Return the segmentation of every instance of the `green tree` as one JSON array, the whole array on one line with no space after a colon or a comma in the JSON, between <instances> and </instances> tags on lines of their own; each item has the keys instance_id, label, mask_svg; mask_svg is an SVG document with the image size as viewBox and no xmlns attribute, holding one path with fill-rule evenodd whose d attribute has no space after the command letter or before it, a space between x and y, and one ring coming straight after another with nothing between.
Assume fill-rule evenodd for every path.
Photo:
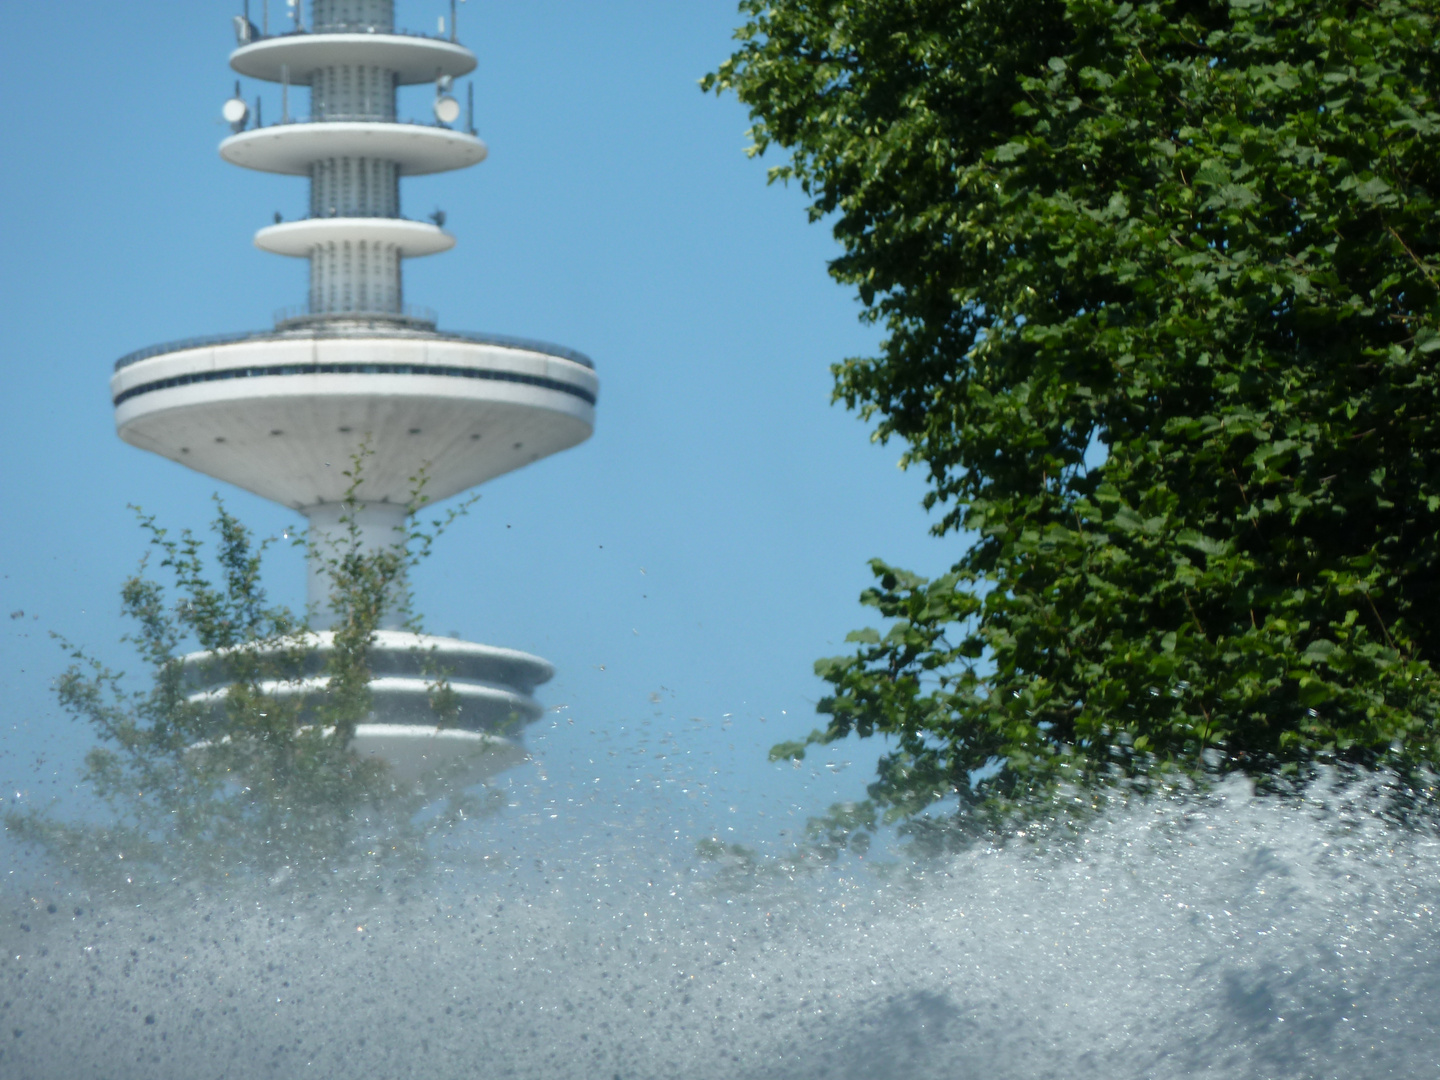
<instances>
[{"instance_id":1,"label":"green tree","mask_svg":"<svg viewBox=\"0 0 1440 1080\"><path fill-rule=\"evenodd\" d=\"M285 688L314 667L317 641L301 618L269 602L261 582L261 559L273 540L255 544L247 528L218 502L212 569L200 538L187 530L174 539L149 516L140 518L160 567L173 577L173 592L149 576L148 558L122 588L122 611L135 628L127 637L149 677L138 685L85 650L65 643L73 662L55 686L61 707L93 729L100 741L87 755L83 781L112 813L106 822L64 820L46 811L7 814L5 827L96 885L284 876L309 887L340 872L411 869L423 862L435 833L493 808L493 801L452 793L443 811L416 818L436 795L391 781L382 762L356 755L350 741L371 709L369 649L377 629L394 609L410 613L404 571L429 552L433 539L469 504L378 549L363 546L354 515L366 451L361 450L350 471L348 534L327 558L335 620L333 643L324 653L325 693L318 703ZM454 691L436 670L431 695L440 725L454 718ZM227 687L218 703L196 693L198 682L212 684L217 666ZM423 478L417 478L412 506L423 506Z\"/></svg>"},{"instance_id":2,"label":"green tree","mask_svg":"<svg viewBox=\"0 0 1440 1080\"><path fill-rule=\"evenodd\" d=\"M1412 769L1435 763L1440 688L1433 665L1440 646L1440 350L1436 2L1421 0L745 0L737 51L702 85L735 94L751 110L753 153L789 152L770 178L799 183L844 250L829 266L886 334L878 353L835 365L835 397L904 445L903 463L926 467L936 530L966 544L951 572L933 582L876 561L877 584L862 599L890 622L850 635L857 651L816 665L833 690L819 707L829 722L809 742L885 733L897 740L870 792L892 817L911 818L954 796L966 821L1074 786L1211 764L1281 782L1324 760Z\"/></svg>"}]
</instances>

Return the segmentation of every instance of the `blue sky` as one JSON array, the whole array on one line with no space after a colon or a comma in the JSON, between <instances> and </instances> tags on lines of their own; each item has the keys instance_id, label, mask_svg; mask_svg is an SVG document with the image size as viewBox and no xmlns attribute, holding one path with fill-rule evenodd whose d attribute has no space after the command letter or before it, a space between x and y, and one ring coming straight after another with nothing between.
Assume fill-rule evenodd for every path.
<instances>
[{"instance_id":1,"label":"blue sky","mask_svg":"<svg viewBox=\"0 0 1440 1080\"><path fill-rule=\"evenodd\" d=\"M829 363L873 349L877 332L857 323L858 303L824 273L836 249L826 227L807 224L801 192L765 184L766 162L746 159L746 113L733 99L701 95L696 81L727 55L738 16L731 0L470 1L462 8L461 39L478 53L477 124L491 158L473 171L405 181L402 198L409 217L443 208L460 243L452 253L407 264L407 300L438 310L442 326L538 337L588 352L602 377L597 429L589 443L482 487L480 501L415 576L417 601L430 629L540 653L559 669L540 697L556 710L530 730L537 763L509 775L519 813L535 812L584 783L619 806L643 788L683 831L731 829L757 839L783 818L862 794L878 746L847 745L799 769L765 762L766 748L815 727L813 659L843 651L843 633L869 620L856 601L874 555L932 574L956 558L958 541L928 537L921 475L897 470L898 448L871 445L865 425L829 401ZM68 790L89 735L55 710L47 687L65 660L49 633L57 632L124 666L117 591L145 550L130 503L176 528L207 528L216 491L261 535L277 533L297 515L118 442L106 388L113 359L135 348L187 336L268 326L274 309L304 300L304 264L256 251L250 237L275 214L303 215L305 182L236 170L218 159L236 0L147 0L145 4L7 5L0 78L9 148L0 178L0 352L5 378L0 427L0 782L34 800ZM303 604L301 557L282 549L267 574L275 599ZM433 31L446 0L397 0L400 25ZM402 91L402 114L423 116L430 90ZM279 89L247 82L246 96L278 109Z\"/></svg>"}]
</instances>

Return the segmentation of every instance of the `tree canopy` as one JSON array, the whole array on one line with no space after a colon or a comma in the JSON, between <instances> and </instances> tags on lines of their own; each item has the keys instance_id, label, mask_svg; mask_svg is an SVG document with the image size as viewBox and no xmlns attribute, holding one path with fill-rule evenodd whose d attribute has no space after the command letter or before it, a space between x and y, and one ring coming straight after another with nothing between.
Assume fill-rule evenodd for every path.
<instances>
[{"instance_id":1,"label":"tree canopy","mask_svg":"<svg viewBox=\"0 0 1440 1080\"><path fill-rule=\"evenodd\" d=\"M798 182L843 249L829 267L886 333L877 355L835 364L835 395L927 470L936 530L963 547L951 572L931 582L876 561L877 585L862 598L890 622L850 635L856 652L816 665L833 690L819 707L829 723L811 742L884 732L898 739L870 793L894 816L911 816L958 794L961 810L1012 805L1039 791L1204 762L1265 777L1293 775L1322 760L1416 768L1435 762L1440 688L1434 666L1440 646L1440 345L1435 0L745 0L737 50L703 85L736 94L752 114L753 153L786 152L771 179Z\"/></svg>"},{"instance_id":2,"label":"tree canopy","mask_svg":"<svg viewBox=\"0 0 1440 1080\"><path fill-rule=\"evenodd\" d=\"M404 576L468 503L427 525L414 522L394 546L364 546L354 517L367 447L352 461L341 540L324 560L335 617L333 639L324 651L301 617L269 601L261 581L262 557L272 541L254 542L249 529L219 504L210 559L200 538L186 529L176 539L147 515L140 518L160 567L174 579L170 589L152 576L148 561L122 587L122 610L134 628L126 638L142 664L139 680L109 667L86 649L65 643L73 663L55 683L60 705L99 736L86 758L83 783L111 812L88 820L60 819L46 809L6 813L4 827L91 884L107 886L268 878L310 888L340 872L367 874L413 870L426 861L432 841L458 823L494 810L494 799L394 781L384 763L359 755L352 745L357 726L372 712L370 649L388 613L397 612L419 633ZM437 727L453 723L458 700L444 673L422 656ZM319 667L327 682L319 697L300 692L306 671ZM216 700L196 689L218 673L224 689ZM411 510L424 506L423 476L417 478Z\"/></svg>"}]
</instances>

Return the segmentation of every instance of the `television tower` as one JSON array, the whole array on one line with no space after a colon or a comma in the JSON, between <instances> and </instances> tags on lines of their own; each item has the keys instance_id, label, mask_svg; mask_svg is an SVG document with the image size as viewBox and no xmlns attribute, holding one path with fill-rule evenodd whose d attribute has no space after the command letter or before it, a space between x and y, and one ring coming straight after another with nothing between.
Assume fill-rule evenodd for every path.
<instances>
[{"instance_id":1,"label":"television tower","mask_svg":"<svg viewBox=\"0 0 1440 1080\"><path fill-rule=\"evenodd\" d=\"M345 505L350 461L368 447L353 525L363 547L374 551L403 541L415 475L426 475L425 495L436 502L583 441L592 433L598 381L589 358L563 347L494 335L438 329L434 314L404 304L403 260L445 252L456 243L439 212L427 222L401 216L401 178L469 168L488 154L473 125L473 85L464 122L452 85L477 67L475 55L456 41L454 0L448 29L435 36L396 31L393 0L313 0L307 26L299 0L288 2L290 24L271 33L268 0L257 28L246 1L229 65L242 77L280 85L281 109L267 125L237 91L222 110L234 133L219 145L222 159L248 169L309 178L308 215L260 228L254 243L267 252L309 260L309 297L303 307L278 313L273 329L172 342L134 352L119 360L110 384L120 438L129 443L302 512L309 521L308 611L321 661L298 681L273 684L272 692L314 695L324 689L323 654L331 646L328 561L350 540ZM402 779L446 772L472 783L523 758L516 731L543 711L531 694L554 673L546 660L513 650L405 632L394 613L370 650L374 714L356 732L355 750L385 759ZM456 727L439 730L428 704L427 657L444 669L462 704ZM398 87L434 84L433 122L403 121L397 109ZM202 654L189 659L196 697L218 700L225 692L221 669ZM298 87L308 88L310 116L297 115L293 98Z\"/></svg>"}]
</instances>

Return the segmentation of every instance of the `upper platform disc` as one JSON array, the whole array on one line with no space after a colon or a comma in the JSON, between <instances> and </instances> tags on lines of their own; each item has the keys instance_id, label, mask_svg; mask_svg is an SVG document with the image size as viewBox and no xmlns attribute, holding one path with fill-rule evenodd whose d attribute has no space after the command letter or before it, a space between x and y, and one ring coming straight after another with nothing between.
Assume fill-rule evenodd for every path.
<instances>
[{"instance_id":1,"label":"upper platform disc","mask_svg":"<svg viewBox=\"0 0 1440 1080\"><path fill-rule=\"evenodd\" d=\"M279 83L286 77L283 69L288 67L288 81L296 85L309 85L315 70L342 65L373 66L395 71L402 86L433 82L439 76L461 77L476 69L476 58L469 50L455 43L428 38L389 34L349 33L297 33L261 39L235 50L230 57L231 68L243 76Z\"/></svg>"},{"instance_id":2,"label":"upper platform disc","mask_svg":"<svg viewBox=\"0 0 1440 1080\"><path fill-rule=\"evenodd\" d=\"M421 472L427 477L426 494L437 501L585 441L592 433L598 381L592 368L540 345L460 339L442 334L360 329L344 336L319 331L258 333L231 343L177 347L121 366L110 383L118 431L124 441L293 508L343 501L350 482L345 469L364 445L370 449L364 489L368 501L406 504Z\"/></svg>"},{"instance_id":3,"label":"upper platform disc","mask_svg":"<svg viewBox=\"0 0 1440 1080\"><path fill-rule=\"evenodd\" d=\"M307 258L316 246L335 241L362 241L396 246L404 258L436 254L449 250L455 246L455 238L435 225L398 218L337 218L305 219L268 226L258 231L254 243L262 250L277 254Z\"/></svg>"},{"instance_id":4,"label":"upper platform disc","mask_svg":"<svg viewBox=\"0 0 1440 1080\"><path fill-rule=\"evenodd\" d=\"M437 126L398 122L321 121L283 123L246 131L227 138L220 144L220 156L230 163L260 171L307 177L314 162L329 158L359 157L397 162L402 175L424 175L466 168L484 160L488 152L485 143L471 134Z\"/></svg>"}]
</instances>

